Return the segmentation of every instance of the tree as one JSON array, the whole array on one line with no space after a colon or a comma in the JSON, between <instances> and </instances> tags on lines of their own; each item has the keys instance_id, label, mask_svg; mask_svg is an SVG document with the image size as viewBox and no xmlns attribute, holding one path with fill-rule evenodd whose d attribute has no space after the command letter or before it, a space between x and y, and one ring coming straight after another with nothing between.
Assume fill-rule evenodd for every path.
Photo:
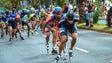
<instances>
[{"instance_id":1,"label":"tree","mask_svg":"<svg viewBox=\"0 0 112 63\"><path fill-rule=\"evenodd\" d=\"M1 1L0 4L0 10L1 8L7 10L5 9L10 9L11 10L13 6L10 0L0 0Z\"/></svg>"},{"instance_id":2,"label":"tree","mask_svg":"<svg viewBox=\"0 0 112 63\"><path fill-rule=\"evenodd\" d=\"M112 3L112 0L109 1Z\"/></svg>"},{"instance_id":3,"label":"tree","mask_svg":"<svg viewBox=\"0 0 112 63\"><path fill-rule=\"evenodd\" d=\"M30 0L31 6L36 7L34 8L38 7L39 3L40 5L40 0Z\"/></svg>"},{"instance_id":4,"label":"tree","mask_svg":"<svg viewBox=\"0 0 112 63\"><path fill-rule=\"evenodd\" d=\"M83 3L87 0L76 0L76 3L77 7L80 17L80 21L83 21L84 19L84 7L85 3Z\"/></svg>"},{"instance_id":5,"label":"tree","mask_svg":"<svg viewBox=\"0 0 112 63\"><path fill-rule=\"evenodd\" d=\"M76 1L79 5L83 3L83 2L87 0L76 0Z\"/></svg>"},{"instance_id":6,"label":"tree","mask_svg":"<svg viewBox=\"0 0 112 63\"><path fill-rule=\"evenodd\" d=\"M20 6L20 0L10 0L12 4L13 8L14 8L18 9Z\"/></svg>"},{"instance_id":7,"label":"tree","mask_svg":"<svg viewBox=\"0 0 112 63\"><path fill-rule=\"evenodd\" d=\"M64 3L68 0L55 0L54 2L58 3L56 4L59 5L61 7L63 7Z\"/></svg>"}]
</instances>

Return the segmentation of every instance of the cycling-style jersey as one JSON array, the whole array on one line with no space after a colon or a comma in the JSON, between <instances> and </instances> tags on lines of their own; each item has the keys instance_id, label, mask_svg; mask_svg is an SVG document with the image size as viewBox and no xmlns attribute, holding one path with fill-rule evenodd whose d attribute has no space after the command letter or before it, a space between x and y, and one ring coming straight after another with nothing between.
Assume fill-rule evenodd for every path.
<instances>
[{"instance_id":1,"label":"cycling-style jersey","mask_svg":"<svg viewBox=\"0 0 112 63\"><path fill-rule=\"evenodd\" d=\"M15 20L15 18L10 17L8 21L9 22L14 22Z\"/></svg>"},{"instance_id":2,"label":"cycling-style jersey","mask_svg":"<svg viewBox=\"0 0 112 63\"><path fill-rule=\"evenodd\" d=\"M2 19L2 14L0 14L0 22L4 21Z\"/></svg>"},{"instance_id":3,"label":"cycling-style jersey","mask_svg":"<svg viewBox=\"0 0 112 63\"><path fill-rule=\"evenodd\" d=\"M67 31L69 31L72 35L72 33L77 32L77 28L75 22L73 19L74 22L71 24L69 24L69 23L66 18L65 20L60 22L61 23L58 23L57 27L61 28L60 29L60 35L68 35Z\"/></svg>"},{"instance_id":4,"label":"cycling-style jersey","mask_svg":"<svg viewBox=\"0 0 112 63\"><path fill-rule=\"evenodd\" d=\"M77 22L80 18L80 16L78 14L74 13L74 21ZM65 21L66 18L67 20L66 14L64 14L60 20L59 22Z\"/></svg>"},{"instance_id":5,"label":"cycling-style jersey","mask_svg":"<svg viewBox=\"0 0 112 63\"><path fill-rule=\"evenodd\" d=\"M15 18L15 16L18 14L14 13L12 13L11 12L10 17Z\"/></svg>"},{"instance_id":6,"label":"cycling-style jersey","mask_svg":"<svg viewBox=\"0 0 112 63\"><path fill-rule=\"evenodd\" d=\"M47 22L55 24L54 25L54 29L56 27L60 20L61 19L57 19L56 16L57 15L52 15L47 21Z\"/></svg>"},{"instance_id":7,"label":"cycling-style jersey","mask_svg":"<svg viewBox=\"0 0 112 63\"><path fill-rule=\"evenodd\" d=\"M25 22L30 20L30 18L26 15L22 18L22 22L23 20Z\"/></svg>"},{"instance_id":8,"label":"cycling-style jersey","mask_svg":"<svg viewBox=\"0 0 112 63\"><path fill-rule=\"evenodd\" d=\"M21 18L22 18L28 13L23 12L21 14Z\"/></svg>"},{"instance_id":9,"label":"cycling-style jersey","mask_svg":"<svg viewBox=\"0 0 112 63\"><path fill-rule=\"evenodd\" d=\"M6 22L6 15L3 15L2 18L3 22Z\"/></svg>"},{"instance_id":10,"label":"cycling-style jersey","mask_svg":"<svg viewBox=\"0 0 112 63\"><path fill-rule=\"evenodd\" d=\"M0 23L1 22L4 20L0 19Z\"/></svg>"},{"instance_id":11,"label":"cycling-style jersey","mask_svg":"<svg viewBox=\"0 0 112 63\"><path fill-rule=\"evenodd\" d=\"M30 18L31 21L34 21L34 18L35 14L30 14L29 18Z\"/></svg>"},{"instance_id":12,"label":"cycling-style jersey","mask_svg":"<svg viewBox=\"0 0 112 63\"><path fill-rule=\"evenodd\" d=\"M45 10L43 9L41 9L41 16L44 16Z\"/></svg>"}]
</instances>

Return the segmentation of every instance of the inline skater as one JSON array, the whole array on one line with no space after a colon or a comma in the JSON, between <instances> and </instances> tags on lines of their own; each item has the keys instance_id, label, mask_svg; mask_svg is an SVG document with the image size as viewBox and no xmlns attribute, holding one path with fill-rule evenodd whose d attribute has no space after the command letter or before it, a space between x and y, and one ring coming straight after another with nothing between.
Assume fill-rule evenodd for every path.
<instances>
[{"instance_id":1,"label":"inline skater","mask_svg":"<svg viewBox=\"0 0 112 63\"><path fill-rule=\"evenodd\" d=\"M75 21L76 22L79 20L74 19L75 15L74 15L73 11L69 11L66 16L65 19L60 20L60 23L58 24L56 29L58 29L56 30L60 29L60 39L59 52L56 58L54 59L56 59L56 63L57 63L61 56L61 53L64 48L63 46L64 46L68 39L68 30L69 32L70 33L72 38L71 43L69 50L69 56L70 62L73 55L73 48L76 43L77 37L78 33L77 35L77 29Z\"/></svg>"}]
</instances>

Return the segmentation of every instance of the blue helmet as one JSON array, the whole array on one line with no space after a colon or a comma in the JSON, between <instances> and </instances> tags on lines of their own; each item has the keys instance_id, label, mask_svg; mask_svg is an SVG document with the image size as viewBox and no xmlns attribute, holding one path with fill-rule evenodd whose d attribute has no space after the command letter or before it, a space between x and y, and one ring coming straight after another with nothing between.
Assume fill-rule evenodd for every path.
<instances>
[{"instance_id":1,"label":"blue helmet","mask_svg":"<svg viewBox=\"0 0 112 63\"><path fill-rule=\"evenodd\" d=\"M10 17L15 18L16 14L17 13L12 13L11 12Z\"/></svg>"},{"instance_id":2,"label":"blue helmet","mask_svg":"<svg viewBox=\"0 0 112 63\"><path fill-rule=\"evenodd\" d=\"M56 12L60 13L62 11L61 7L56 7L55 10Z\"/></svg>"}]
</instances>

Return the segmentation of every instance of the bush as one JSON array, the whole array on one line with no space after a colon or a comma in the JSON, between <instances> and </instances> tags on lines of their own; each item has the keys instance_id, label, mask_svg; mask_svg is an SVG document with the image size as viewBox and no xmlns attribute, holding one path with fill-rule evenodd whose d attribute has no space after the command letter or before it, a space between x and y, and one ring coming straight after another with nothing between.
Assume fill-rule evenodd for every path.
<instances>
[{"instance_id":1,"label":"bush","mask_svg":"<svg viewBox=\"0 0 112 63\"><path fill-rule=\"evenodd\" d=\"M56 2L58 6L63 7L64 3L68 1L66 0L57 0L53 2Z\"/></svg>"},{"instance_id":2,"label":"bush","mask_svg":"<svg viewBox=\"0 0 112 63\"><path fill-rule=\"evenodd\" d=\"M103 7L100 1L99 0L94 3L96 6L96 10L94 11L93 22L93 23L97 23L99 19L99 16L103 16L102 7L103 9Z\"/></svg>"},{"instance_id":3,"label":"bush","mask_svg":"<svg viewBox=\"0 0 112 63\"><path fill-rule=\"evenodd\" d=\"M95 12L94 10L93 22L93 23L97 23L99 19L100 14L99 13L97 10Z\"/></svg>"}]
</instances>

